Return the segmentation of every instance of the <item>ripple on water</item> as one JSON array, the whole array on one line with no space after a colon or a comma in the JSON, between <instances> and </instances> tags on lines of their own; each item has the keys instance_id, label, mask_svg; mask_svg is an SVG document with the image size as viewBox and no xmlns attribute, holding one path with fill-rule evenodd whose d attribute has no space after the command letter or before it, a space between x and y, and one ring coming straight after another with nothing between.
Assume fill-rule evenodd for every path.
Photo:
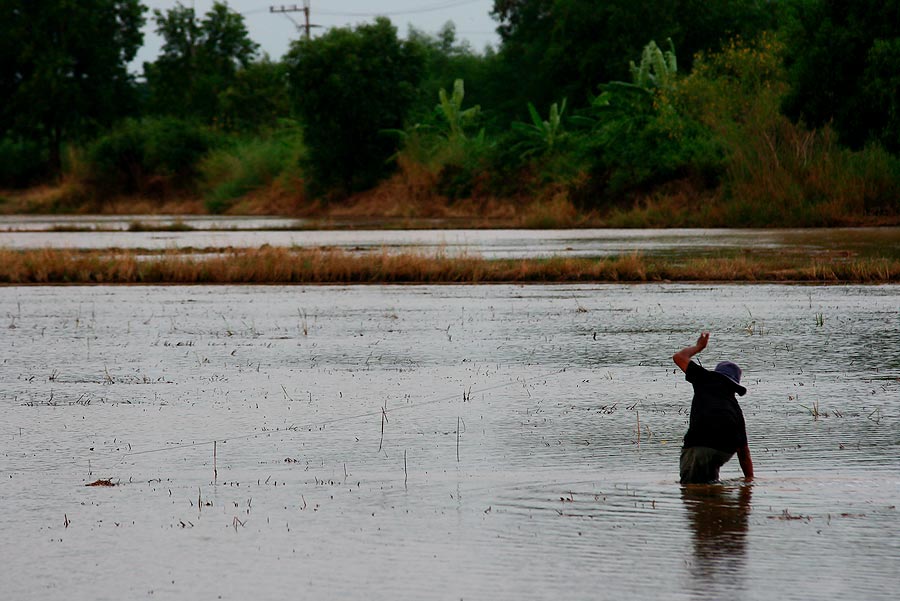
<instances>
[{"instance_id":1,"label":"ripple on water","mask_svg":"<svg viewBox=\"0 0 900 601\"><path fill-rule=\"evenodd\" d=\"M0 288L0 313L15 323L0 339L0 405L5 410L0 443L4 533L18 544L0 546L0 588L15 599L185 598L307 595L312 598L420 599L424 598L779 599L890 599L897 588L900 395L900 287L648 286L577 286ZM723 467L721 486L682 489L676 481L680 442L687 425L690 388L669 360L703 328L714 332L703 362L738 359L750 392L742 400L758 475L752 485L741 482L736 460ZM84 487L97 478L111 478L117 487Z\"/></svg>"}]
</instances>

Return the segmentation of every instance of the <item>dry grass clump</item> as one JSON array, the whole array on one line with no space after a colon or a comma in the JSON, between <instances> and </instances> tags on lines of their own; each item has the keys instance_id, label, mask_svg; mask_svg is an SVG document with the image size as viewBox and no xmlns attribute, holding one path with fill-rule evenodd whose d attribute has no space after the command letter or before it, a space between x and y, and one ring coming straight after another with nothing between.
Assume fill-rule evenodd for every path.
<instances>
[{"instance_id":1,"label":"dry grass clump","mask_svg":"<svg viewBox=\"0 0 900 601\"><path fill-rule=\"evenodd\" d=\"M574 204L568 197L565 191L559 191L546 200L536 199L522 210L521 221L523 227L534 229L550 229L574 227L581 225L582 221L586 220L587 215L581 214Z\"/></svg>"},{"instance_id":2,"label":"dry grass clump","mask_svg":"<svg viewBox=\"0 0 900 601\"><path fill-rule=\"evenodd\" d=\"M486 259L476 256L415 253L394 254L386 252L361 254L338 250L263 248L231 250L210 256L185 254L173 251L148 256L132 251L0 250L0 284L250 284L283 283L436 283L553 282L748 281L817 282L832 283L855 282L869 283L900 282L900 260L879 258L848 260L842 257L813 259L801 256L706 258L683 259L650 257L636 254L597 259L562 257L542 259Z\"/></svg>"}]
</instances>

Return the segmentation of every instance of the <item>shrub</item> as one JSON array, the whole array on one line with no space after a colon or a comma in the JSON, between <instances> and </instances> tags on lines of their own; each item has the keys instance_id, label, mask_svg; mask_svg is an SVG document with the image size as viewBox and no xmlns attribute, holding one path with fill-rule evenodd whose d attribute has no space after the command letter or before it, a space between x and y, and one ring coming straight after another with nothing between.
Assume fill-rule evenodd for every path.
<instances>
[{"instance_id":1,"label":"shrub","mask_svg":"<svg viewBox=\"0 0 900 601\"><path fill-rule=\"evenodd\" d=\"M789 12L785 24L791 88L783 103L788 115L817 128L829 124L838 133L841 143L858 150L873 142L879 142L892 152L900 151L900 80L896 63L900 58L900 0L856 0L852 2L818 1L788 2Z\"/></svg>"},{"instance_id":2,"label":"shrub","mask_svg":"<svg viewBox=\"0 0 900 601\"><path fill-rule=\"evenodd\" d=\"M220 213L228 209L234 201L252 191L271 184L280 178L287 177L300 178L301 174L299 164L306 150L298 127L289 127L265 138L237 139L227 146L213 151L202 160L199 167L207 210L214 213Z\"/></svg>"},{"instance_id":3,"label":"shrub","mask_svg":"<svg viewBox=\"0 0 900 601\"><path fill-rule=\"evenodd\" d=\"M315 195L338 197L370 187L389 171L389 157L396 153L398 145L396 137L384 134L384 130L400 129L413 102L423 63L417 45L399 41L395 28L385 17L378 17L373 24L360 25L356 29L334 28L316 39L296 41L286 58L294 103L305 127L305 140L310 150L306 162L310 191Z\"/></svg>"},{"instance_id":4,"label":"shrub","mask_svg":"<svg viewBox=\"0 0 900 601\"><path fill-rule=\"evenodd\" d=\"M465 88L463 80L456 79L451 92L441 88L438 95L439 102L425 120L403 131L393 130L392 134L399 134L403 147L395 156L399 165L407 172L425 170L435 183L435 192L451 200L471 197L486 186L489 153L492 145L486 141L484 129L480 127L481 119L480 106L476 105L464 108Z\"/></svg>"},{"instance_id":5,"label":"shrub","mask_svg":"<svg viewBox=\"0 0 900 601\"><path fill-rule=\"evenodd\" d=\"M780 112L781 101L788 89L781 57L784 47L776 36L765 34L755 41L732 40L719 54L699 58L691 75L684 79L673 95L673 104L712 130L725 149L726 159L723 185L725 197L718 216L724 222L751 226L794 225L825 226L857 222L864 214L897 213L898 161L878 146L872 145L857 152L840 147L834 130L829 126L809 130L801 123L792 122Z\"/></svg>"},{"instance_id":6,"label":"shrub","mask_svg":"<svg viewBox=\"0 0 900 601\"><path fill-rule=\"evenodd\" d=\"M218 143L218 137L209 130L192 122L169 117L126 120L107 134L94 141L87 149L87 158L90 184L102 195L121 193L161 196L174 189L190 189L198 172L199 161Z\"/></svg>"},{"instance_id":7,"label":"shrub","mask_svg":"<svg viewBox=\"0 0 900 601\"><path fill-rule=\"evenodd\" d=\"M674 50L664 52L652 42L645 47L640 66L632 64L633 83L613 82L600 86L601 94L593 100L591 107L575 121L588 128L577 137L578 152L592 175L574 195L582 204L610 203L642 194L655 187L675 180L687 178L715 185L722 167L723 151L711 129L679 105L677 92L682 80L677 76Z\"/></svg>"},{"instance_id":8,"label":"shrub","mask_svg":"<svg viewBox=\"0 0 900 601\"><path fill-rule=\"evenodd\" d=\"M35 141L9 138L2 138L0 142L0 186L17 188L24 187L34 183L47 175L50 171L47 150Z\"/></svg>"}]
</instances>

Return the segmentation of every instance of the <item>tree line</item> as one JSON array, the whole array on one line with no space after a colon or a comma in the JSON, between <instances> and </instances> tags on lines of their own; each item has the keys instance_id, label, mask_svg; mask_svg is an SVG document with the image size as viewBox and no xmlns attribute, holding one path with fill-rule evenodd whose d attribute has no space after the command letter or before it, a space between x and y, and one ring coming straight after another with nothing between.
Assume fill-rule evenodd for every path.
<instances>
[{"instance_id":1,"label":"tree line","mask_svg":"<svg viewBox=\"0 0 900 601\"><path fill-rule=\"evenodd\" d=\"M297 180L306 196L333 202L399 177L411 190L452 200L475 197L564 197L576 206L616 208L640 200L645 219L686 220L699 209L712 221L770 219L745 199L773 194L798 221L836 222L839 215L896 213L900 167L900 0L736 0L714 4L698 0L495 0L492 12L501 41L498 47L478 50L458 40L451 22L435 35L412 29L402 38L387 17L293 41L285 57L273 61L250 39L242 16L218 1L203 15L182 4L149 14L139 0L0 1L0 187L25 186L76 171L96 194L157 194L201 188L211 210L224 210L240 194L275 181ZM127 70L142 43L141 29L149 19L164 42L159 55L136 76ZM702 209L679 207L679 197L711 200Z\"/></svg>"}]
</instances>

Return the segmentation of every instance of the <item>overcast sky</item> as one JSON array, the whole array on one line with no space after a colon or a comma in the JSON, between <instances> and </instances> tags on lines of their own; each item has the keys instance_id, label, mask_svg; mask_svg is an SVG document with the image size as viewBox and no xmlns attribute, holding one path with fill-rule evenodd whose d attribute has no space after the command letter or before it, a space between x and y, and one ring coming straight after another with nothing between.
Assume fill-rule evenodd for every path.
<instances>
[{"instance_id":1,"label":"overcast sky","mask_svg":"<svg viewBox=\"0 0 900 601\"><path fill-rule=\"evenodd\" d=\"M311 23L323 26L312 30L313 37L328 28L370 22L378 15L388 16L397 28L400 36L405 37L409 24L429 33L435 33L448 21L454 21L458 39L468 40L474 49L480 51L487 45L498 46L499 38L495 31L496 23L489 15L494 0L310 0ZM251 39L260 45L260 50L269 54L272 59L279 59L286 52L291 41L300 36L293 22L283 14L269 13L269 6L303 6L303 0L229 0L229 7L243 14ZM158 55L162 40L155 34L155 23L152 18L153 9L167 10L178 3L174 0L141 0L150 10L144 30L144 44L132 65L132 70L140 73L144 61L153 61ZM196 13L202 17L212 6L213 0L181 0L184 6L194 6ZM304 23L303 12L288 14L299 26Z\"/></svg>"}]
</instances>

